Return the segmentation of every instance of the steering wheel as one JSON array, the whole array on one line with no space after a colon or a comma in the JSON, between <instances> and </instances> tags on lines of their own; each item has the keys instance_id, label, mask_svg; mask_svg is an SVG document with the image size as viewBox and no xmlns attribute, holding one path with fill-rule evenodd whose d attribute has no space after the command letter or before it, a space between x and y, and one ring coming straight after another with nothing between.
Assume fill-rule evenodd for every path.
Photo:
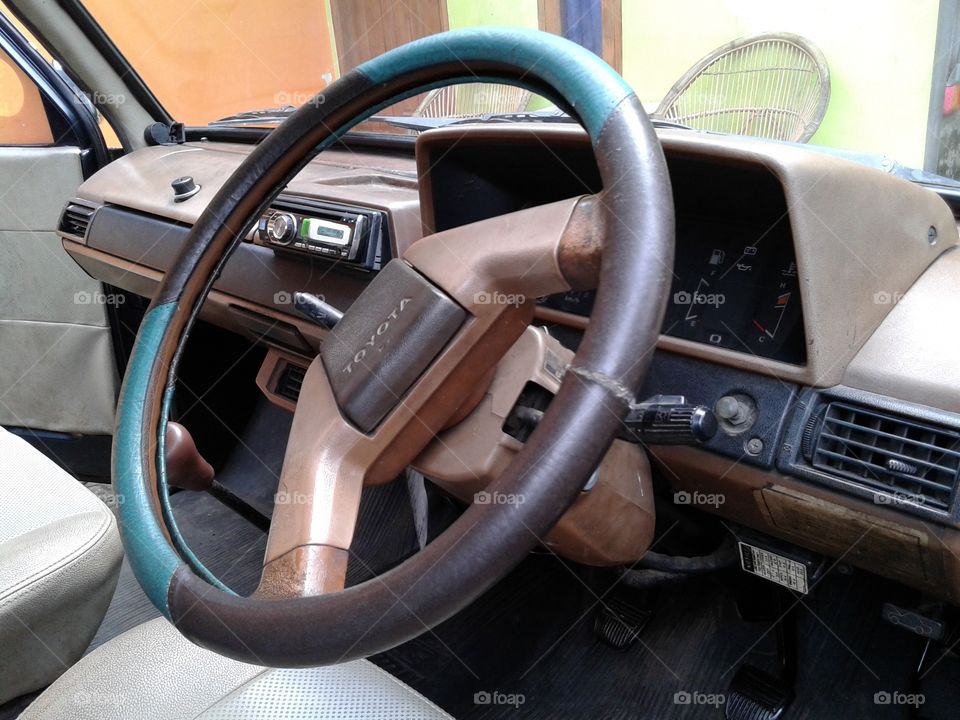
<instances>
[{"instance_id":1,"label":"steering wheel","mask_svg":"<svg viewBox=\"0 0 960 720\"><path fill-rule=\"evenodd\" d=\"M621 77L595 55L572 42L538 31L489 28L446 32L399 47L352 70L289 117L255 148L218 192L191 231L184 249L164 278L142 322L121 391L112 465L123 540L133 571L152 602L191 641L234 659L276 667L311 666L349 661L395 647L457 613L518 564L572 504L606 452L647 369L661 327L673 266L674 224L671 189L662 150L640 102ZM301 501L275 504L260 588L250 597L237 596L218 582L185 546L170 510L164 466L164 435L178 360L201 305L233 249L284 185L313 157L352 127L387 105L435 87L469 81L514 83L556 100L577 117L589 134L604 188L601 193L524 210L429 236L384 267L330 332L306 374L293 421L280 479L280 490ZM522 504L474 504L426 548L380 576L344 589L346 567L362 486L392 481L464 408L465 399L532 321L535 297L593 286L599 291L582 344L542 422L490 490L523 498Z\"/></svg>"}]
</instances>

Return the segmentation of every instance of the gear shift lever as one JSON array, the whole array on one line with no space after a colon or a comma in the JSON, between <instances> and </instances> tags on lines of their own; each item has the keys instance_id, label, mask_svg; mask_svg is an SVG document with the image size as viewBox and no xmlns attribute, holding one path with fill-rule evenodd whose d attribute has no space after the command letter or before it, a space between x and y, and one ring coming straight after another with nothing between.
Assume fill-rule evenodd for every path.
<instances>
[{"instance_id":1,"label":"gear shift lever","mask_svg":"<svg viewBox=\"0 0 960 720\"><path fill-rule=\"evenodd\" d=\"M269 519L216 480L214 468L200 454L190 433L184 426L175 422L168 422L165 431L165 455L166 475L168 484L185 490L208 492L218 500L238 513L263 531L269 529Z\"/></svg>"},{"instance_id":2,"label":"gear shift lever","mask_svg":"<svg viewBox=\"0 0 960 720\"><path fill-rule=\"evenodd\" d=\"M187 490L200 491L209 491L213 488L215 471L211 465L201 456L189 431L179 423L168 421L165 432L165 452L166 474L168 484Z\"/></svg>"}]
</instances>

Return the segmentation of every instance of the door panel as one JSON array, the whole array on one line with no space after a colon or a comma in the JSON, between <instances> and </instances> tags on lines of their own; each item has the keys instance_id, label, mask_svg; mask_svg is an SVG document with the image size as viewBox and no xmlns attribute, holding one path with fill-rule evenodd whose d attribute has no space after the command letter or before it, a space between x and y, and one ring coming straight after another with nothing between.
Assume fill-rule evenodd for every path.
<instances>
[{"instance_id":1,"label":"door panel","mask_svg":"<svg viewBox=\"0 0 960 720\"><path fill-rule=\"evenodd\" d=\"M104 294L100 284L88 277L64 251L55 231L61 210L83 180L79 149L66 147L0 147L0 425L89 434L111 433L118 382L106 305L114 297Z\"/></svg>"}]
</instances>

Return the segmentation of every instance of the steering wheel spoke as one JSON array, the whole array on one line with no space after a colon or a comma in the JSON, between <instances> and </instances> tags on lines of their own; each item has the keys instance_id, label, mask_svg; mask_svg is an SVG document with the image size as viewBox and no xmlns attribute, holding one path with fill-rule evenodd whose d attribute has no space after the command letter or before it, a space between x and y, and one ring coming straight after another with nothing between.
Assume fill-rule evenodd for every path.
<instances>
[{"instance_id":1,"label":"steering wheel spoke","mask_svg":"<svg viewBox=\"0 0 960 720\"><path fill-rule=\"evenodd\" d=\"M276 495L261 580L256 594L261 597L294 597L320 594L343 589L350 546L353 536L366 469L358 463L354 451L363 437L341 418L321 361L317 357L306 372L291 430Z\"/></svg>"}]
</instances>

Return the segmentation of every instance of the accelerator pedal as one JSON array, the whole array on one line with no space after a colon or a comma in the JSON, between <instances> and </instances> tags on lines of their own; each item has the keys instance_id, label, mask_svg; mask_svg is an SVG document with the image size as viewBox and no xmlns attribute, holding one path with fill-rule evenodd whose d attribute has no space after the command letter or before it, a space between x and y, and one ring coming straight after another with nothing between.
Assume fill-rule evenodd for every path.
<instances>
[{"instance_id":1,"label":"accelerator pedal","mask_svg":"<svg viewBox=\"0 0 960 720\"><path fill-rule=\"evenodd\" d=\"M781 717L794 698L792 689L784 684L780 679L751 665L744 665L737 672L731 684L725 706L725 719L730 720L776 720Z\"/></svg>"}]
</instances>

